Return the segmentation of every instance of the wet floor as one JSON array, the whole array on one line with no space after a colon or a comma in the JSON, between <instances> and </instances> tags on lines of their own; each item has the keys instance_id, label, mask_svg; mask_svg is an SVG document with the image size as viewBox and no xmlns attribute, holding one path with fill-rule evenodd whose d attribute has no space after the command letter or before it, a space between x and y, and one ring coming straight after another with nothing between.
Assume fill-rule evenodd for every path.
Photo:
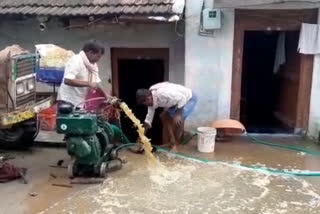
<instances>
[{"instance_id":1,"label":"wet floor","mask_svg":"<svg viewBox=\"0 0 320 214\"><path fill-rule=\"evenodd\" d=\"M16 158L13 162L18 166L28 168L29 184L25 185L18 181L0 185L0 213L27 214L40 213L44 214L59 213L75 214L126 213L237 213L243 214L252 213L270 214L285 213L320 213L320 177L301 177L277 175L240 167L236 164L254 165L278 169L291 170L307 170L320 171L320 157L314 157L303 153L255 144L245 138L235 138L231 142L217 143L215 152L211 154L201 154L196 151L196 141L190 142L190 145L179 147L179 152L194 157L198 157L213 160L224 161L228 164L216 163L202 163L162 152L156 154L162 167L152 170L148 169L147 161L144 156L123 151L120 155L128 161L121 170L110 174L103 185L72 185L72 188L55 187L51 184L69 184L66 169L60 169L48 167L55 164L58 159L65 159L64 166L68 164L69 157L64 149L51 149L35 148L33 152L23 153L12 153ZM301 146L313 151L319 151L320 146L296 137L260 137L261 139L284 144ZM38 193L34 198L29 195L33 192ZM56 179L49 175L54 174Z\"/></svg>"},{"instance_id":2,"label":"wet floor","mask_svg":"<svg viewBox=\"0 0 320 214\"><path fill-rule=\"evenodd\" d=\"M192 141L189 145L185 146L180 149L180 153L188 154L194 157L198 157L213 160L221 160L229 162L237 162L248 165L257 165L280 169L303 169L320 171L320 157L309 155L302 152L298 152L290 150L258 144L246 137L232 138L230 142L216 143L215 152L211 154L205 154L197 152L196 142ZM281 145L294 146L308 150L318 152L320 153L320 146L308 140L303 139L302 137L290 136L267 136L259 135L256 139L272 143L280 144Z\"/></svg>"},{"instance_id":3,"label":"wet floor","mask_svg":"<svg viewBox=\"0 0 320 214\"><path fill-rule=\"evenodd\" d=\"M39 212L50 206L54 203L61 200L66 197L75 192L84 189L82 186L75 186L72 188L62 188L53 186L54 183L63 184L68 184L69 180L67 176L65 168L53 168L49 166L57 165L56 164L58 160L63 159L68 160L68 156L65 149L47 148L36 148L36 147L29 151L21 151L17 152L9 151L0 151L0 156L5 155L9 155L16 159L8 161L18 167L22 167L27 169L26 179L28 180L28 184L24 184L21 179L16 180L6 183L0 183L0 214L31 214Z\"/></svg>"},{"instance_id":4,"label":"wet floor","mask_svg":"<svg viewBox=\"0 0 320 214\"><path fill-rule=\"evenodd\" d=\"M95 186L79 192L65 200L60 201L50 208L42 212L43 214L60 213L75 213L80 214L91 213L95 214L110 213L202 213L259 213L263 214L282 213L320 213L320 177L312 178L277 175L221 163L213 163L209 164L178 157L174 155L161 152L158 156L161 166L155 169L149 169L144 157L128 153L123 153L128 162L121 170L111 175L103 185ZM241 138L229 143L217 144L215 153L203 155L196 152L194 143L184 147L180 148L180 152L196 157L196 156L213 160L223 160L229 163L235 162L245 164L251 164L281 169L291 169L320 170L320 157L311 157L305 154L250 143ZM295 144L317 151L317 146L297 138L277 138L277 142Z\"/></svg>"}]
</instances>

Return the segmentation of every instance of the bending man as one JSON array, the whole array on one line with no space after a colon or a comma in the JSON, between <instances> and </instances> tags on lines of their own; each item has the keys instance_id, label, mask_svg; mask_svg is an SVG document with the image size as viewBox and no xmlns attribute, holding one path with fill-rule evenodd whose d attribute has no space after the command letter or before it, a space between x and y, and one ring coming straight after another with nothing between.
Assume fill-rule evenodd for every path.
<instances>
[{"instance_id":1,"label":"bending man","mask_svg":"<svg viewBox=\"0 0 320 214\"><path fill-rule=\"evenodd\" d=\"M151 86L149 90L147 89L139 89L136 94L138 104L142 104L148 107L148 112L145 121L145 126L146 130L151 128L154 115L156 108L161 107L165 109L160 115L163 126L163 140L164 144L168 143L172 146L172 150L176 151L178 146L181 142L183 136L184 128L184 122L187 117L193 112L197 102L197 97L192 91L192 90L181 85L171 83L167 82L163 82Z\"/></svg>"}]
</instances>

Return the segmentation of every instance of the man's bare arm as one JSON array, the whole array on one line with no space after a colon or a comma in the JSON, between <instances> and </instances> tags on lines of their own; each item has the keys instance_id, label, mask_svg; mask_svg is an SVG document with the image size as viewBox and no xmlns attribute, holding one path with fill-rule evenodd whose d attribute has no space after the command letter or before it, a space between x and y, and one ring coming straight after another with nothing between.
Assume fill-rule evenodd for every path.
<instances>
[{"instance_id":1,"label":"man's bare arm","mask_svg":"<svg viewBox=\"0 0 320 214\"><path fill-rule=\"evenodd\" d=\"M96 86L97 84L87 82L89 81L85 81L74 79L65 79L64 82L67 85L77 87L87 87L94 88L98 87Z\"/></svg>"}]
</instances>

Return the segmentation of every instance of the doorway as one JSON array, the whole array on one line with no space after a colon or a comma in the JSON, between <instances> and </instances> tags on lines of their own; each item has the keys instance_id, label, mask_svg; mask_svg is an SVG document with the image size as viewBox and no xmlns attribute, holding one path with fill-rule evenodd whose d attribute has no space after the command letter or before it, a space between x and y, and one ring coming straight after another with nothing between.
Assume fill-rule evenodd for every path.
<instances>
[{"instance_id":1,"label":"doorway","mask_svg":"<svg viewBox=\"0 0 320 214\"><path fill-rule=\"evenodd\" d=\"M116 96L125 101L132 110L136 117L143 123L144 120L147 113L147 107L138 105L136 103L136 91L140 88L148 88L154 84L165 81L167 80L168 58L169 50L159 49L126 49L116 48L112 50L112 57L113 91ZM147 136L152 139L152 143L159 144L162 142L162 125L159 116L162 109L158 108L156 111L151 129L148 133ZM135 142L138 138L138 135L136 129L131 121L123 114L121 117L121 125L124 132L127 135L131 142Z\"/></svg>"},{"instance_id":2,"label":"doorway","mask_svg":"<svg viewBox=\"0 0 320 214\"><path fill-rule=\"evenodd\" d=\"M295 126L299 84L298 78L300 74L300 70L299 66L300 60L300 56L297 50L299 35L299 31L246 31L244 37L244 46L242 70L241 97L240 120L246 127L248 132L261 133L292 133Z\"/></svg>"},{"instance_id":3,"label":"doorway","mask_svg":"<svg viewBox=\"0 0 320 214\"><path fill-rule=\"evenodd\" d=\"M246 126L248 132L261 133L303 133L308 127L309 106L310 100L311 83L313 67L313 56L299 54L297 50L300 28L302 23L316 23L317 17L317 10L236 10L235 23L233 65L232 92L231 103L231 118L239 120ZM282 37L283 51L282 64L274 63L279 61L279 46L280 36Z\"/></svg>"}]
</instances>

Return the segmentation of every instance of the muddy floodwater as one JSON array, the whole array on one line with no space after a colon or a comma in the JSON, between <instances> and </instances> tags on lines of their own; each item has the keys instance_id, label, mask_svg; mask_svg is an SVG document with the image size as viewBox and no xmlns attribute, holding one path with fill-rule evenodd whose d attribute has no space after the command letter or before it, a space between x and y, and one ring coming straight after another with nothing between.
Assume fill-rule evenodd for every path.
<instances>
[{"instance_id":1,"label":"muddy floodwater","mask_svg":"<svg viewBox=\"0 0 320 214\"><path fill-rule=\"evenodd\" d=\"M298 214L305 213L312 214L320 213L320 186L308 178L277 175L241 168L235 166L219 163L206 164L178 157L162 152L157 155L162 165L155 169L148 169L145 158L131 154L124 154L128 162L120 171L113 174L101 185L91 187L77 193L66 199L60 201L40 214L54 214L58 213L65 214L111 214L115 213L132 214L188 213L192 214L203 213L214 213L233 214L238 213L251 214L275 214L279 213Z\"/></svg>"},{"instance_id":2,"label":"muddy floodwater","mask_svg":"<svg viewBox=\"0 0 320 214\"><path fill-rule=\"evenodd\" d=\"M65 148L34 148L30 151L16 152L5 151L5 153L16 158L10 161L17 166L27 168L27 174L28 184L23 184L21 179L0 185L0 214L34 214L38 213L47 214L123 214L132 213L155 214L159 213L178 214L216 213L247 214L275 214L280 213L295 214L307 214L320 213L320 176L299 177L275 174L239 167L239 164L251 166L258 166L281 170L296 171L303 170L320 173L320 156L312 156L306 153L256 144L247 138L234 138L229 142L217 143L214 153L204 154L197 151L195 139L187 145L179 147L179 152L186 155L214 161L223 161L227 163L203 163L162 152L156 154L161 166L154 169L149 169L146 156L134 154L124 150L120 152L120 156L128 161L121 170L110 173L103 184L97 185L70 184L66 167L70 160ZM259 136L260 139L292 146L298 146L316 152L320 152L320 146L299 137L281 137ZM61 168L52 167L60 160L64 161ZM61 187L52 184L70 185L71 187Z\"/></svg>"}]
</instances>

